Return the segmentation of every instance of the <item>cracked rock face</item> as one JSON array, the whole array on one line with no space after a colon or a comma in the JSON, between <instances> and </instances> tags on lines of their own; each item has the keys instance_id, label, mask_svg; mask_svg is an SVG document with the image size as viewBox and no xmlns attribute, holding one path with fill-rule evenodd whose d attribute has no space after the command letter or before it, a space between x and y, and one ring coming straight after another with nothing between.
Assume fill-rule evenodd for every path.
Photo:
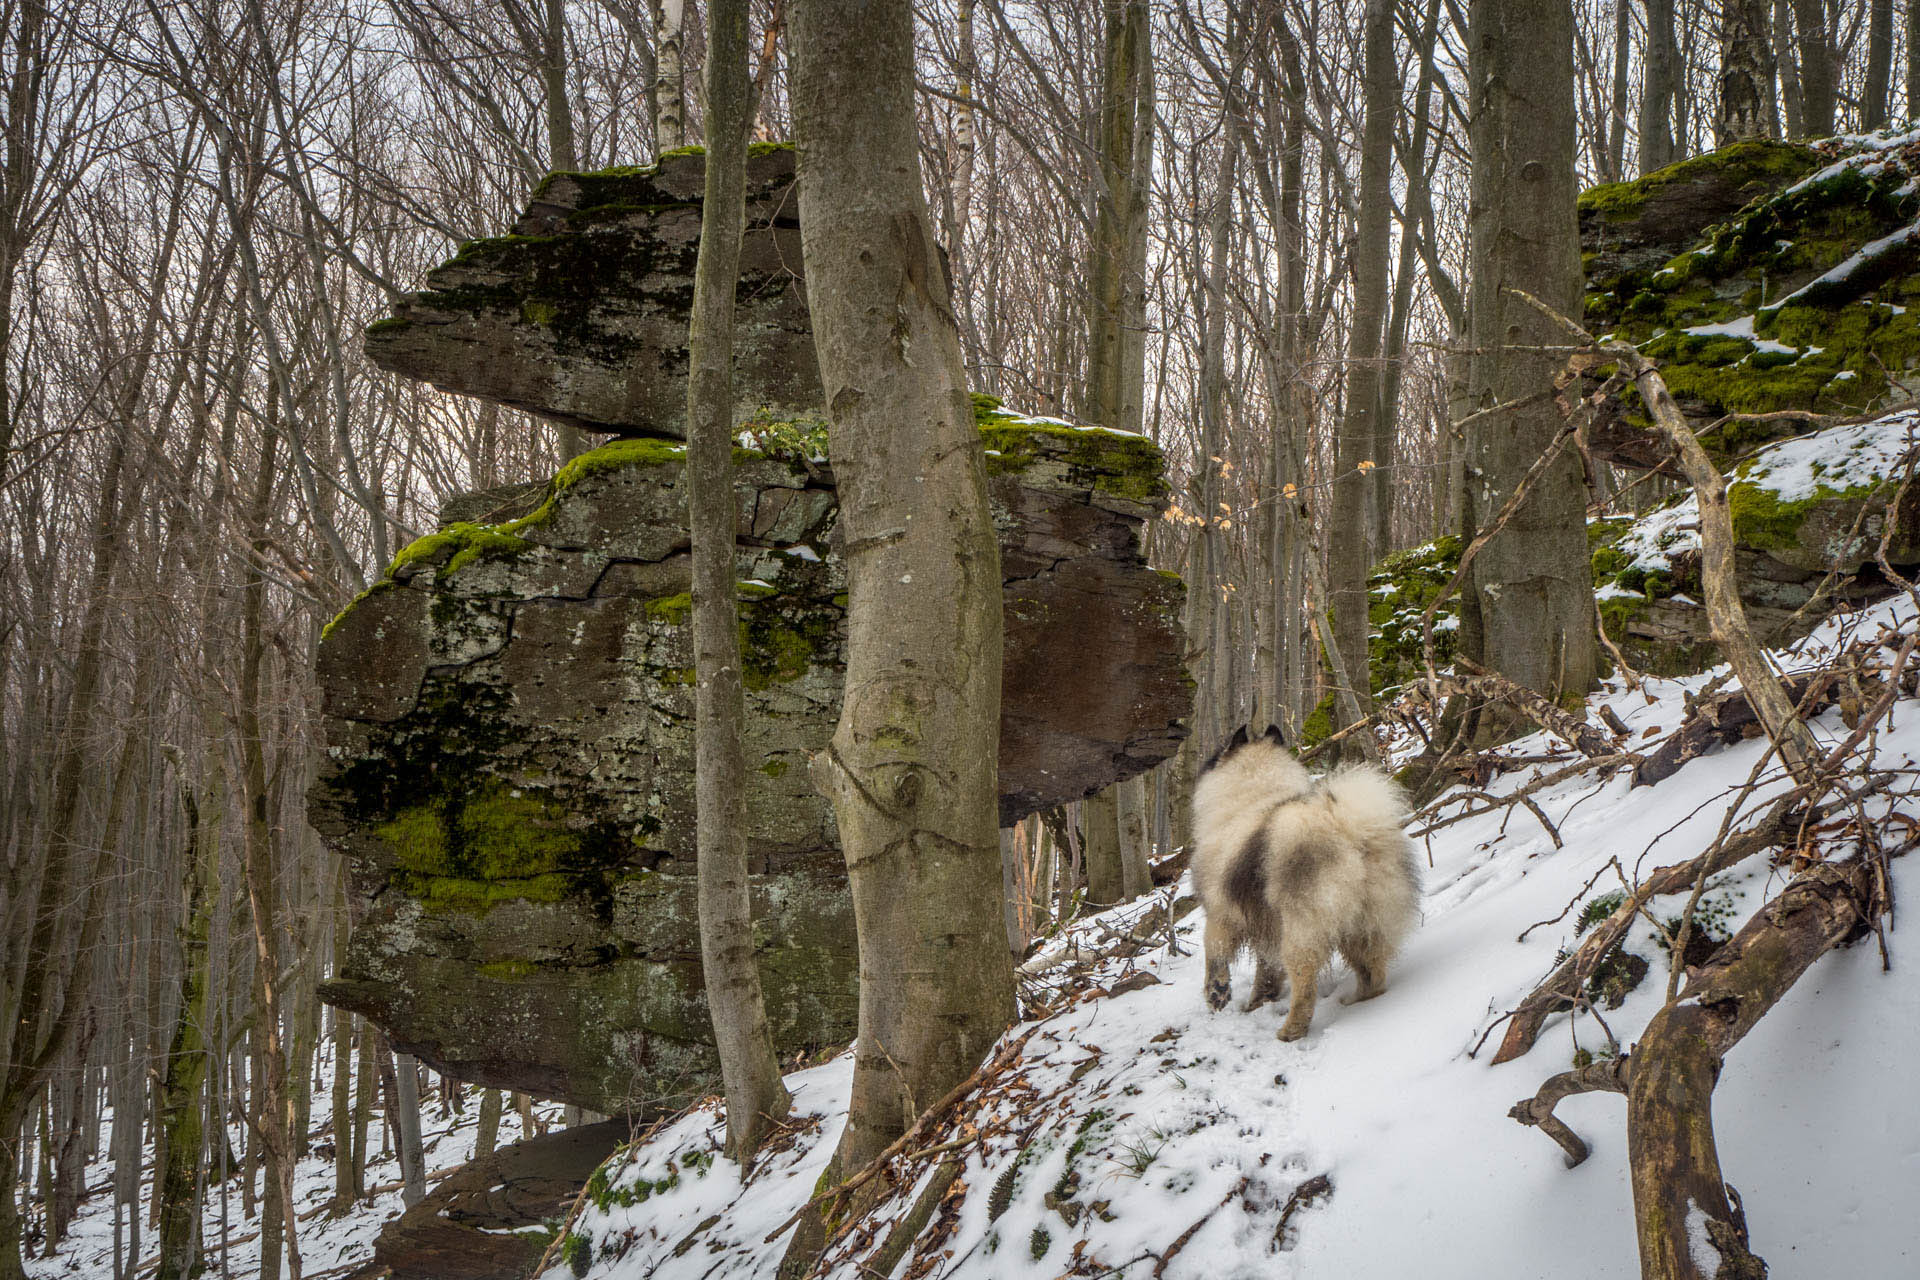
<instances>
[{"instance_id":1,"label":"cracked rock face","mask_svg":"<svg viewBox=\"0 0 1920 1280\"><path fill-rule=\"evenodd\" d=\"M719 1087L702 985L695 899L690 554L682 479L687 329L704 159L671 154L650 168L549 177L510 236L469 245L367 334L367 350L384 368L622 437L570 463L549 483L460 495L445 506L441 530L403 551L382 580L328 627L318 657L329 747L308 805L315 828L349 860L357 919L350 948L324 998L377 1020L398 1046L465 1080L532 1092L608 1113L657 1109ZM846 599L815 357L805 311L789 150L772 147L750 159L735 390L765 448L735 452L749 789L746 798L756 945L776 1046L783 1055L851 1040L856 1024L855 926L832 811L809 781L808 758L829 740L840 712ZM1170 757L1185 734L1192 689L1182 665L1181 582L1145 565L1142 527L1166 505L1162 457L1145 437L1014 416L982 403L978 413L1007 586L999 803L1002 823L1091 793Z\"/></svg>"},{"instance_id":2,"label":"cracked rock face","mask_svg":"<svg viewBox=\"0 0 1920 1280\"><path fill-rule=\"evenodd\" d=\"M401 553L389 576L330 626L319 653L330 748L309 805L313 823L349 859L360 919L328 1001L373 1016L401 1047L464 1079L565 1099L602 1112L650 1108L718 1085L701 985L694 882L692 653L681 446L624 439L573 462L530 511L526 493L486 497L520 518L486 526L456 523ZM991 484L1006 581L1007 632L1001 761L1003 823L1081 796L1169 757L1184 734L1191 692L1180 663L1180 584L1141 561L1139 530L1158 505L1159 455L1143 437L1002 422ZM757 945L776 1042L783 1054L844 1042L855 1032L857 994L853 920L831 807L811 786L807 758L830 738L840 709L845 600L830 472L749 452L738 467L741 603L747 695L748 819Z\"/></svg>"}]
</instances>

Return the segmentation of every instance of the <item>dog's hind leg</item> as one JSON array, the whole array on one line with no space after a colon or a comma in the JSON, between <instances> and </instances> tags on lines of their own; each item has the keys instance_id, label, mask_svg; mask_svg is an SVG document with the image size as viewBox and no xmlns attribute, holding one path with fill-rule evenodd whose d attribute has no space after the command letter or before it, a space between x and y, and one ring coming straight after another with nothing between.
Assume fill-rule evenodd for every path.
<instances>
[{"instance_id":1,"label":"dog's hind leg","mask_svg":"<svg viewBox=\"0 0 1920 1280\"><path fill-rule=\"evenodd\" d=\"M1209 912L1206 922L1204 937L1205 970L1204 987L1205 1002L1210 1009L1217 1011L1225 1008L1231 997L1231 962L1239 944L1238 936L1225 922Z\"/></svg>"},{"instance_id":2,"label":"dog's hind leg","mask_svg":"<svg viewBox=\"0 0 1920 1280\"><path fill-rule=\"evenodd\" d=\"M1385 991L1389 952L1383 941L1375 938L1360 940L1350 940L1341 945L1341 952L1353 969L1358 979L1357 989L1351 996L1343 997L1342 1004L1352 1004L1373 999Z\"/></svg>"},{"instance_id":3,"label":"dog's hind leg","mask_svg":"<svg viewBox=\"0 0 1920 1280\"><path fill-rule=\"evenodd\" d=\"M1248 1006L1249 1012L1277 999L1283 990L1284 970L1269 964L1267 958L1263 955L1258 957L1252 993Z\"/></svg>"},{"instance_id":4,"label":"dog's hind leg","mask_svg":"<svg viewBox=\"0 0 1920 1280\"><path fill-rule=\"evenodd\" d=\"M1326 948L1286 938L1282 940L1281 953L1291 991L1291 1001L1287 1017L1276 1037L1283 1041L1295 1041L1307 1034L1314 1011L1317 997L1317 977L1328 956Z\"/></svg>"}]
</instances>

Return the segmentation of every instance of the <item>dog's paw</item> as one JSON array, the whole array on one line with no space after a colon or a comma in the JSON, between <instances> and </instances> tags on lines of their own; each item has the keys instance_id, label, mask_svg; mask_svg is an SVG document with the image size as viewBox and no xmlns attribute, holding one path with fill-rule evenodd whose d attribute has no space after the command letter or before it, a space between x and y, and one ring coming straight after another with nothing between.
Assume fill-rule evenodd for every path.
<instances>
[{"instance_id":1,"label":"dog's paw","mask_svg":"<svg viewBox=\"0 0 1920 1280\"><path fill-rule=\"evenodd\" d=\"M1205 990L1206 1005L1215 1012L1223 1010L1229 1004L1231 993L1230 983L1223 981L1208 981Z\"/></svg>"},{"instance_id":2,"label":"dog's paw","mask_svg":"<svg viewBox=\"0 0 1920 1280\"><path fill-rule=\"evenodd\" d=\"M1290 1023L1283 1025L1276 1034L1276 1038L1282 1042L1293 1042L1302 1039L1310 1029L1306 1026L1295 1027Z\"/></svg>"}]
</instances>

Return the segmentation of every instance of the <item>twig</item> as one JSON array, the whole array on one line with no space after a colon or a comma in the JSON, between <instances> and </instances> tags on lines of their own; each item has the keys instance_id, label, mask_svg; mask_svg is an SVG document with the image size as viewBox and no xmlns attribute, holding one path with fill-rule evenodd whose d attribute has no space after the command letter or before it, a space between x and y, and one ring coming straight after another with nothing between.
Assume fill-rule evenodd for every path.
<instances>
[{"instance_id":1,"label":"twig","mask_svg":"<svg viewBox=\"0 0 1920 1280\"><path fill-rule=\"evenodd\" d=\"M1590 1153L1589 1145L1553 1113L1558 1102L1568 1097L1591 1092L1627 1093L1631 1083L1631 1059L1624 1057L1598 1062L1553 1076L1543 1083L1535 1095L1514 1105L1509 1112L1509 1116L1523 1125L1540 1128L1566 1151L1568 1169L1584 1162Z\"/></svg>"}]
</instances>

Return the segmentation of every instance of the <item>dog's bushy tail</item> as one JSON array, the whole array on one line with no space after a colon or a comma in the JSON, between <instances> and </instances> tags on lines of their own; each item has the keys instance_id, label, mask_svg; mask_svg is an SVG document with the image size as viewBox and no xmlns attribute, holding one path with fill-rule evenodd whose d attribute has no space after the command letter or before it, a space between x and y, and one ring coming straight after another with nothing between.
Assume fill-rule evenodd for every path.
<instances>
[{"instance_id":1,"label":"dog's bushy tail","mask_svg":"<svg viewBox=\"0 0 1920 1280\"><path fill-rule=\"evenodd\" d=\"M1407 843L1401 827L1409 808L1406 795L1401 787L1373 766L1361 765L1337 771L1326 779L1325 788L1343 820L1361 840L1371 857L1396 856Z\"/></svg>"}]
</instances>

